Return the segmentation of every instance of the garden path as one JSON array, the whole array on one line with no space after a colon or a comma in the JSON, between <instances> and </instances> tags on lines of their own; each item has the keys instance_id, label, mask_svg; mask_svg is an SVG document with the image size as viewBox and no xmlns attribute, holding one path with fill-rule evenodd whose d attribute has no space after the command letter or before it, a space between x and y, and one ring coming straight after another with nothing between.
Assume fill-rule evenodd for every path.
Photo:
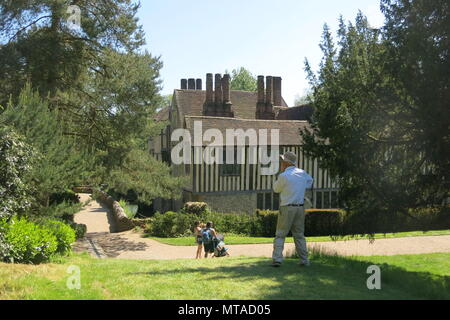
<instances>
[{"instance_id":1,"label":"garden path","mask_svg":"<svg viewBox=\"0 0 450 320\"><path fill-rule=\"evenodd\" d=\"M101 258L107 257L111 258L153 260L184 259L195 257L196 246L171 246L151 239L143 238L140 233L133 231L114 233L114 226L108 210L96 201L92 200L81 212L75 215L75 222L87 224L87 233L85 238L75 244L75 251L83 251L88 250L91 254ZM409 254L419 254L441 252L450 252L450 234L440 236L425 236L401 238L378 239L372 242L368 240L356 240L321 242L308 242L309 250L320 250L345 256L363 256ZM253 244L249 245L228 245L230 256L263 257L270 258L272 253L272 244ZM294 243L286 243L285 248L285 253L292 253L294 249ZM91 196L80 193L81 201L87 201Z\"/></svg>"}]
</instances>

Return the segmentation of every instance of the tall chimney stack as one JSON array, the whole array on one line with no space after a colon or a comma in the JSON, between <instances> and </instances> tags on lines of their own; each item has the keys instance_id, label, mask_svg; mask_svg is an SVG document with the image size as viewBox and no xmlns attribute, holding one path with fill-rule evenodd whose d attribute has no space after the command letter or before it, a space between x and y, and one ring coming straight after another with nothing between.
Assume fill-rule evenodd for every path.
<instances>
[{"instance_id":1,"label":"tall chimney stack","mask_svg":"<svg viewBox=\"0 0 450 320\"><path fill-rule=\"evenodd\" d=\"M206 103L210 103L209 104L214 102L213 89L213 75L212 73L208 73L206 76Z\"/></svg>"},{"instance_id":2,"label":"tall chimney stack","mask_svg":"<svg viewBox=\"0 0 450 320\"><path fill-rule=\"evenodd\" d=\"M192 79L188 79L188 89L191 90L195 90L195 84L196 86L195 79L191 78Z\"/></svg>"},{"instance_id":3,"label":"tall chimney stack","mask_svg":"<svg viewBox=\"0 0 450 320\"><path fill-rule=\"evenodd\" d=\"M264 76L258 76L257 86L258 90L258 97L255 117L256 119L271 120L275 119L275 114L273 110L273 106L274 96L273 92L274 88L277 88L277 85L274 84L274 78L270 76L266 76L266 83L264 87Z\"/></svg>"},{"instance_id":4,"label":"tall chimney stack","mask_svg":"<svg viewBox=\"0 0 450 320\"><path fill-rule=\"evenodd\" d=\"M215 77L215 100L216 106L222 105L223 101L222 82L222 78L221 74L216 74Z\"/></svg>"},{"instance_id":5,"label":"tall chimney stack","mask_svg":"<svg viewBox=\"0 0 450 320\"><path fill-rule=\"evenodd\" d=\"M211 73L207 73L206 76L206 99L203 108L203 115L207 116L211 115L214 111L214 101L213 80L213 74Z\"/></svg>"},{"instance_id":6,"label":"tall chimney stack","mask_svg":"<svg viewBox=\"0 0 450 320\"><path fill-rule=\"evenodd\" d=\"M196 82L196 90L202 90L202 79L197 79Z\"/></svg>"},{"instance_id":7,"label":"tall chimney stack","mask_svg":"<svg viewBox=\"0 0 450 320\"><path fill-rule=\"evenodd\" d=\"M282 78L280 77L274 77L273 80L273 102L274 106L281 106L282 104Z\"/></svg>"},{"instance_id":8,"label":"tall chimney stack","mask_svg":"<svg viewBox=\"0 0 450 320\"><path fill-rule=\"evenodd\" d=\"M234 117L234 114L231 101L230 80L230 75L226 74L222 77L222 74L215 74L215 78L213 83L213 74L208 72L206 82L206 98L205 102L203 106L203 116L228 117Z\"/></svg>"},{"instance_id":9,"label":"tall chimney stack","mask_svg":"<svg viewBox=\"0 0 450 320\"><path fill-rule=\"evenodd\" d=\"M225 74L222 79L223 100L222 111L222 115L225 117L234 117L234 113L233 111L231 99L230 84L230 76L229 74Z\"/></svg>"},{"instance_id":10,"label":"tall chimney stack","mask_svg":"<svg viewBox=\"0 0 450 320\"><path fill-rule=\"evenodd\" d=\"M223 102L226 103L227 103L231 101L230 94L230 76L229 74L225 74L222 79L223 98Z\"/></svg>"},{"instance_id":11,"label":"tall chimney stack","mask_svg":"<svg viewBox=\"0 0 450 320\"><path fill-rule=\"evenodd\" d=\"M181 89L183 90L187 89L187 79L181 79Z\"/></svg>"},{"instance_id":12,"label":"tall chimney stack","mask_svg":"<svg viewBox=\"0 0 450 320\"><path fill-rule=\"evenodd\" d=\"M266 105L273 105L273 77L271 76L267 76L266 79Z\"/></svg>"},{"instance_id":13,"label":"tall chimney stack","mask_svg":"<svg viewBox=\"0 0 450 320\"><path fill-rule=\"evenodd\" d=\"M265 103L265 95L264 76L258 76L257 84L258 94L258 103Z\"/></svg>"}]
</instances>

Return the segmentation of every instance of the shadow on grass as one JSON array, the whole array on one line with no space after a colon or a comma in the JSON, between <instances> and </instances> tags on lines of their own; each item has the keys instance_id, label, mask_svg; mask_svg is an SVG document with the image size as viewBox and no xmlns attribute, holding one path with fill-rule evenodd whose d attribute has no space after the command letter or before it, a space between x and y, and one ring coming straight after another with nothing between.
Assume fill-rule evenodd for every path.
<instances>
[{"instance_id":1,"label":"shadow on grass","mask_svg":"<svg viewBox=\"0 0 450 320\"><path fill-rule=\"evenodd\" d=\"M410 272L398 267L385 264L379 265L381 272L381 290L369 290L366 283L369 276L367 272L368 266L375 264L368 261L359 261L349 258L319 254L312 254L312 266L308 268L298 266L297 260L287 259L281 268L275 268L271 267L268 260L250 262L235 260L235 265L224 265L213 267L186 268L186 269L172 268L141 273L129 273L125 276L147 276L176 277L185 275L192 277L192 274L198 274L199 281L207 281L218 285L217 290L220 296L220 284L225 282L236 286L253 288L257 281L270 280L268 285L262 282L262 288L258 289L257 299L275 300L280 299L407 299L450 299L450 277L444 276L439 276L423 272Z\"/></svg>"}]
</instances>

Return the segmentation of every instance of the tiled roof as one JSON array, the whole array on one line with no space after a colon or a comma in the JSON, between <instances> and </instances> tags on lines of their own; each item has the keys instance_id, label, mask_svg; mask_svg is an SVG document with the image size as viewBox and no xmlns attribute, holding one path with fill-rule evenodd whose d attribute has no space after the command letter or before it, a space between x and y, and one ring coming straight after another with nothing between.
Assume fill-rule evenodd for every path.
<instances>
[{"instance_id":1,"label":"tiled roof","mask_svg":"<svg viewBox=\"0 0 450 320\"><path fill-rule=\"evenodd\" d=\"M164 107L155 114L154 119L157 121L164 121L169 120L169 114L170 110L169 107Z\"/></svg>"},{"instance_id":2,"label":"tiled roof","mask_svg":"<svg viewBox=\"0 0 450 320\"><path fill-rule=\"evenodd\" d=\"M306 121L286 120L266 120L244 119L217 117L195 116L185 116L185 122L186 128L190 131L192 139L194 136L194 121L201 121L203 134L207 129L219 129L225 139L227 129L242 129L246 131L249 129L254 129L258 135L260 129L279 130L279 145L299 145L303 143L298 130L309 126ZM271 142L270 138L271 136L271 131L267 131L267 135L269 145ZM203 146L209 144L209 142L203 142ZM230 143L230 141L225 141L225 143Z\"/></svg>"},{"instance_id":3,"label":"tiled roof","mask_svg":"<svg viewBox=\"0 0 450 320\"><path fill-rule=\"evenodd\" d=\"M175 90L175 97L181 118L184 116L202 116L203 107L206 97L206 91L198 90ZM252 92L231 90L230 94L234 112L235 114L235 118L251 119L255 119L257 100L257 92ZM282 100L283 104L283 107L287 107L286 101Z\"/></svg>"},{"instance_id":4,"label":"tiled roof","mask_svg":"<svg viewBox=\"0 0 450 320\"><path fill-rule=\"evenodd\" d=\"M276 117L279 120L310 120L313 113L313 109L312 105L301 105L303 106L299 106L288 108L279 108Z\"/></svg>"}]
</instances>

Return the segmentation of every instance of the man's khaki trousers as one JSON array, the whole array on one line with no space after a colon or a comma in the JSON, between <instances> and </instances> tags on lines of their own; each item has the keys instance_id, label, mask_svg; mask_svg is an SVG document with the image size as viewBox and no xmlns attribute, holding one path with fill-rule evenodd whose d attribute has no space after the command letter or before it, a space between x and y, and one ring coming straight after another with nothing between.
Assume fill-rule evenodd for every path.
<instances>
[{"instance_id":1,"label":"man's khaki trousers","mask_svg":"<svg viewBox=\"0 0 450 320\"><path fill-rule=\"evenodd\" d=\"M274 239L273 261L282 263L283 257L283 253L285 238L291 230L294 238L296 250L301 262L304 263L308 262L308 255L305 236L304 238L305 222L305 218L304 207L281 206L278 218L275 240Z\"/></svg>"}]
</instances>

